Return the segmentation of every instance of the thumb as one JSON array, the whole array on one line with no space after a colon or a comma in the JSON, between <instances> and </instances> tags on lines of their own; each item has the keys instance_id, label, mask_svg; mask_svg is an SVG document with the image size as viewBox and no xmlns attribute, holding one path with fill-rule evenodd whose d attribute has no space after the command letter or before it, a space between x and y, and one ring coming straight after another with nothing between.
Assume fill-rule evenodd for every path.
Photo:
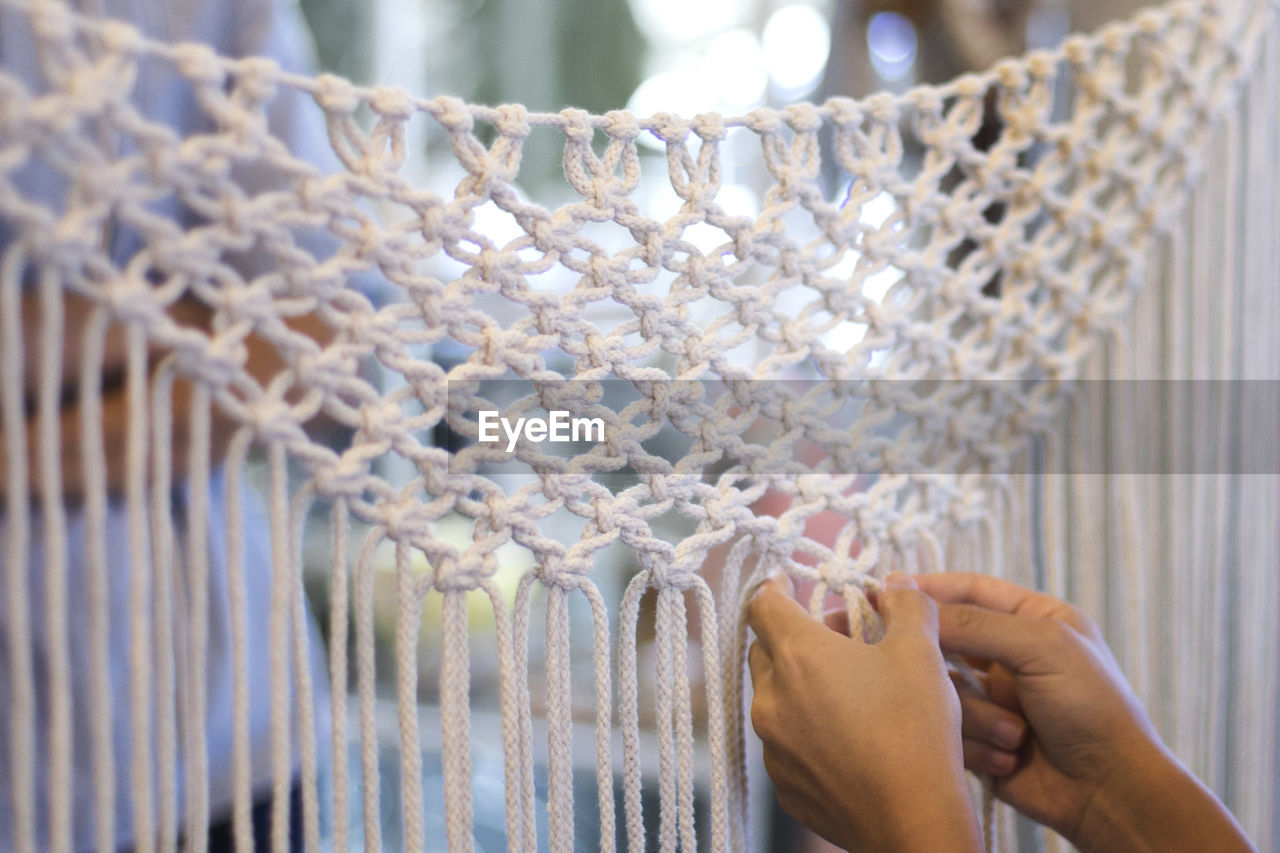
<instances>
[{"instance_id":1,"label":"thumb","mask_svg":"<svg viewBox=\"0 0 1280 853\"><path fill-rule=\"evenodd\" d=\"M877 596L878 610L884 622L886 639L894 636L924 633L936 642L938 635L938 618L936 606L931 598L919 590L911 576L900 572L892 572L885 577L883 585Z\"/></svg>"},{"instance_id":2,"label":"thumb","mask_svg":"<svg viewBox=\"0 0 1280 853\"><path fill-rule=\"evenodd\" d=\"M785 637L820 626L793 597L793 585L789 578L781 575L763 582L748 603L746 612L747 622L766 652L772 655L778 643Z\"/></svg>"}]
</instances>

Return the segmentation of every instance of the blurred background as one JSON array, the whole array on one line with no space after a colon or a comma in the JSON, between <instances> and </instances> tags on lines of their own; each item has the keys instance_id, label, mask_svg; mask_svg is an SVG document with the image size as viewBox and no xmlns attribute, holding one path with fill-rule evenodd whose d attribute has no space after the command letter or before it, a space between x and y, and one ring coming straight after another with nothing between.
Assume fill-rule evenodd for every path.
<instances>
[{"instance_id":1,"label":"blurred background","mask_svg":"<svg viewBox=\"0 0 1280 853\"><path fill-rule=\"evenodd\" d=\"M638 114L718 112L739 115L759 107L907 89L917 83L940 82L1036 47L1055 45L1071 30L1088 30L1138 7L1136 0L864 0L536 0L300 0L300 10L314 38L317 67L369 85L399 86L426 97L445 94L484 104L519 102L536 112L575 107L598 113L624 107ZM506 850L501 741L492 611L478 600L472 612L473 765L477 848ZM392 850L399 844L399 769L393 676L395 608L393 548L385 543L373 555L380 691L383 841ZM578 850L598 850L594 749L595 698L591 672L592 624L584 601L573 602L575 756L581 763L575 781ZM442 792L437 697L440 656L440 598L433 592L424 611L419 655L428 839L443 846ZM729 212L755 217L769 182L760 162L758 138L741 131L724 142L725 176L717 201ZM548 208L578 199L563 181L559 135L543 132L528 139L517 190ZM409 123L417 153L404 167L414 182L450 199L463 174L443 133L429 122ZM779 811L766 784L755 784L755 839L760 850L824 850ZM642 180L637 199L650 215L662 219L677 211L660 142L642 135ZM322 626L329 621L330 532L318 516L307 542L308 592ZM625 548L602 551L594 576L607 602L619 601L626 581L637 569ZM488 204L476 209L476 228L501 244L522 234L512 218ZM512 544L501 551L498 578L513 596L516 580L531 567L532 556ZM531 693L538 704L543 604L535 595L530 629ZM437 533L466 545L474 531L470 518L439 523ZM652 672L652 609L640 621L641 666ZM891 197L865 203L863 218L882 221L893 212ZM686 519L654 520L674 541L693 531ZM446 279L467 269L441 256L435 273ZM563 539L576 540L582 522L565 513ZM466 354L436 350L423 356L454 364ZM405 482L412 472L383 470L389 482ZM704 749L699 754L699 778L707 781L709 763ZM353 564L363 540L357 529L351 537ZM545 797L545 768L536 772L539 799ZM657 817L657 798L645 803L646 819ZM358 784L357 752L353 744L351 780ZM883 284L865 284L885 291L894 283L891 270ZM389 374L383 382L388 389L404 380ZM690 672L697 698L702 674ZM641 721L654 718L652 708L642 708ZM387 457L388 468L409 462ZM699 659L693 639L688 660Z\"/></svg>"}]
</instances>

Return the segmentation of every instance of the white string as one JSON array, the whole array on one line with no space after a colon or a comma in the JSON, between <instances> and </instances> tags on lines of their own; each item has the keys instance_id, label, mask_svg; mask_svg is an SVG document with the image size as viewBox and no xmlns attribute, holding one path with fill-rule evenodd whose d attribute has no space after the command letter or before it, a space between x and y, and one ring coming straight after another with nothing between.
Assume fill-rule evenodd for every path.
<instances>
[{"instance_id":1,"label":"white string","mask_svg":"<svg viewBox=\"0 0 1280 853\"><path fill-rule=\"evenodd\" d=\"M147 525L146 465L148 454L148 390L146 338L139 327L126 332L126 386L128 426L125 453L126 478L125 491L129 531L130 573L130 592L129 635L130 639L131 777L135 846L139 853L151 853L155 845L152 712L154 690L152 677L154 666L151 643L153 632L150 553Z\"/></svg>"},{"instance_id":2,"label":"white string","mask_svg":"<svg viewBox=\"0 0 1280 853\"><path fill-rule=\"evenodd\" d=\"M291 601L293 568L288 493L288 478L285 449L279 445L272 445L268 450L270 474L271 564L271 598L268 630L269 636L271 682L270 695L270 731L272 750L272 802L270 826L271 847L274 853L289 853L289 808L292 779L291 683L289 678L290 658L289 630L292 612Z\"/></svg>"},{"instance_id":3,"label":"white string","mask_svg":"<svg viewBox=\"0 0 1280 853\"><path fill-rule=\"evenodd\" d=\"M509 838L509 848L513 850L526 850L524 820L528 817L521 794L523 774L526 763L520 747L521 721L517 675L514 665L516 659L514 627L501 591L491 579L484 579L481 587L487 595L493 610L496 645L498 655L505 785L505 804L508 833L515 837Z\"/></svg>"},{"instance_id":4,"label":"white string","mask_svg":"<svg viewBox=\"0 0 1280 853\"><path fill-rule=\"evenodd\" d=\"M289 584L292 651L294 664L294 684L301 777L300 781L304 850L319 852L321 841L319 802L319 775L314 697L316 693L312 680L309 630L303 586L303 536L307 515L313 503L314 487L307 483L294 495L290 509L290 544L292 551L289 566ZM335 763L341 761L342 751L335 751Z\"/></svg>"},{"instance_id":5,"label":"white string","mask_svg":"<svg viewBox=\"0 0 1280 853\"><path fill-rule=\"evenodd\" d=\"M177 705L173 619L174 601L174 566L175 546L171 508L172 482L173 400L174 358L169 355L157 368L152 378L151 415L151 475L150 516L153 610L155 622L155 697L158 800L158 845L161 850L175 850L178 836L177 809Z\"/></svg>"},{"instance_id":6,"label":"white string","mask_svg":"<svg viewBox=\"0 0 1280 853\"><path fill-rule=\"evenodd\" d=\"M620 628L618 704L619 724L622 732L624 755L624 800L628 845L627 850L645 850L645 830L643 820L641 793L642 778L639 735L639 699L637 677L637 631L641 599L648 587L649 572L643 571L633 576L626 589L620 607Z\"/></svg>"},{"instance_id":7,"label":"white string","mask_svg":"<svg viewBox=\"0 0 1280 853\"><path fill-rule=\"evenodd\" d=\"M194 385L190 401L190 441L188 449L188 500L185 523L187 539L186 556L189 632L187 678L189 696L184 760L186 769L186 827L203 827L209 823L208 748L206 729L208 610L208 529L211 435L211 402L207 387ZM185 845L188 853L204 853L208 845L207 833L187 831Z\"/></svg>"},{"instance_id":8,"label":"white string","mask_svg":"<svg viewBox=\"0 0 1280 853\"><path fill-rule=\"evenodd\" d=\"M472 776L470 722L469 638L468 625L467 592L456 589L446 589L443 594L441 694L442 745L445 782L445 807L446 827L450 850L469 851L473 849L471 780ZM417 621L418 607L406 610L406 616ZM420 794L413 798L406 792L406 801L411 805L421 802ZM406 665L416 667L416 654L409 654ZM417 637L414 633L415 651Z\"/></svg>"},{"instance_id":9,"label":"white string","mask_svg":"<svg viewBox=\"0 0 1280 853\"><path fill-rule=\"evenodd\" d=\"M103 435L101 380L108 320L105 310L99 307L93 311L85 328L79 388L81 396L81 454L85 503L85 549L90 608L88 616L91 647L90 695L97 711L92 717L92 772L94 797L95 845L98 853L112 853L116 848L115 817L115 760L113 752L113 687L110 677L110 647L111 623L106 535L106 462ZM195 761L193 751L189 751L194 774L203 768ZM194 647L203 651L203 636ZM197 445L193 434L193 453ZM190 825L204 825L193 820ZM202 669L193 667L194 674Z\"/></svg>"},{"instance_id":10,"label":"white string","mask_svg":"<svg viewBox=\"0 0 1280 853\"><path fill-rule=\"evenodd\" d=\"M129 537L129 723L133 843L143 850L176 844L178 761L185 767L183 824L202 828L209 820L206 696L209 595L226 594L231 608L233 824L238 850L253 846L250 707L271 704L272 849L287 849L292 775L300 765L305 846L324 844L300 539L313 501L330 503L335 844L349 846L347 621L353 610L365 848L382 846L374 580L384 539L396 551L394 674L405 848L427 847L418 710L423 600L429 587L444 595L440 666L445 832L451 850L473 847L471 634L467 595L483 589L494 615L509 847L539 849L529 650L534 592L546 589L547 844L574 849L574 653L594 664L596 795L603 847L614 846L613 702L621 731L623 819L629 848L644 849L642 716L656 719L659 848L695 849L700 797L707 796L712 850L750 849L742 605L768 568L817 584L813 607L832 589L871 630L876 621L861 590L890 567L949 566L1020 578L1030 562L1029 488L1008 482L1032 435L1043 436L1048 477L1040 486L1044 586L1096 613L1145 698L1167 684L1197 684L1161 720L1175 748L1220 789L1238 776L1245 820L1265 846L1275 758L1244 744L1275 735L1274 578L1252 567L1274 546L1275 488L1196 474L1150 483L1080 472L1123 438L1126 404L1062 420L1027 388L968 399L906 390L913 378L1144 376L1231 378L1251 362L1276 365L1275 335L1247 336L1275 311L1275 201L1240 183L1274 168L1274 145L1253 126L1272 79L1253 86L1247 124L1233 111L1264 43L1276 50L1270 3L1176 3L941 87L733 116L535 114L285 73L263 59L226 60L199 46L157 44L120 23L80 15L54 0L0 0L31 26L44 86L38 98L0 71L0 100L15 154L0 166L0 219L19 236L5 252L1 338L8 565L29 565L29 458L37 465L46 567L41 638L32 637L27 573L13 569L5 581L13 779L46 773L50 826L35 825L44 792L12 791L17 845L72 848L71 756L92 748L96 847L115 847L106 535L107 486L100 384L107 322L128 335L124 499ZM80 369L83 472L94 664L92 743L71 743L64 510L55 486L71 466L60 458L61 293L76 293L94 306ZM610 440L569 461L522 440L511 460L475 441L475 427L445 403L453 387L499 375L545 384L541 401L588 413L601 401L558 380L618 379L641 393L635 408L609 415ZM248 685L246 527L242 475L255 442L268 455L272 544L269 692ZM213 130L186 140L150 120L128 96L143 58L181 78ZM314 101L345 170L328 175L267 134L266 111L297 94ZM1206 472L1230 460L1224 416L1173 400L1166 460ZM538 127L564 137L564 176L577 198L552 210L527 202L515 190L524 142ZM210 590L208 507L214 410L236 430L227 457L227 590ZM466 177L444 197L414 186L403 173L412 120L445 136ZM187 545L174 563L171 381L192 382ZM725 209L723 150L730 132L760 144L761 212L750 218ZM34 421L26 410L20 309L25 268L40 269L43 324ZM830 430L822 391L751 390L749 380L796 376L847 381L863 414L850 429ZM635 144L646 133L666 146L666 177L682 209L661 220L639 202L650 161ZM645 568L625 581L613 677L604 549L617 543ZM29 199L15 177L31 150L69 182L65 211ZM104 210L135 232L145 251L123 264L101 245ZM281 187L249 195L220 169L227 157L273 170ZM979 400L988 419L972 437L930 428L931 420ZM531 555L508 617L497 547ZM289 368L264 384L248 370L249 337L273 348ZM201 299L215 314L207 329L183 327L167 309L179 294ZM669 378L726 380L724 401L680 399ZM343 448L312 441L301 427L320 412L352 431ZM349 279L375 268L400 298L377 308ZM697 421L686 455L668 459L644 443ZM572 590L590 605L591 648L570 645ZM222 261L247 238L260 247L265 274L253 276ZM805 526L826 511L847 518L834 546L812 541ZM314 312L339 336L323 347L284 322ZM986 798L984 828L991 849L1013 844L1007 810L993 815ZM818 184L825 134L845 186L835 198ZM203 223L190 229L147 206L173 194ZM46 716L31 667L43 641L51 657ZM471 445L451 453L425 437L446 422ZM514 241L479 230L492 209L520 228ZM1154 293L1151 261L1168 237L1170 281ZM727 551L717 594L700 578L714 549ZM404 382L388 392L359 369L367 358ZM346 552L352 522L369 531L350 578ZM646 590L657 603L654 643L639 637ZM986 151L971 141L992 110L1002 131ZM490 473L507 463L537 476L517 489ZM639 484L612 491L597 475L630 468ZM783 424L782 437L761 441L750 425L765 417ZM300 232L327 231L337 247L316 253ZM753 508L771 490L787 507L773 518ZM107 150L79 128L140 142ZM1146 623L1157 596L1170 604L1166 623ZM877 225L863 215L884 198L894 211ZM690 637L687 591L693 590L701 637ZM703 679L708 714L695 713L695 676ZM660 519L677 516L697 529L673 535ZM471 529L460 545L442 532L458 520ZM142 285L141 257L167 282ZM964 473L920 474L925 458ZM423 354L463 352L453 368ZM717 234L716 249L693 239L699 228ZM1257 678L1238 685L1223 661Z\"/></svg>"},{"instance_id":11,"label":"white string","mask_svg":"<svg viewBox=\"0 0 1280 853\"><path fill-rule=\"evenodd\" d=\"M18 243L7 248L0 271L0 297L3 301L0 316L0 351L3 355L4 382L0 390L2 394L6 468L7 564L10 568L5 578L6 620L10 675L10 771L14 780L31 779L34 765L34 682L28 608L29 597L26 567L28 563L28 503L27 437L23 401L23 341L20 325L21 312L20 303L25 253ZM13 785L11 789L13 800L13 841L16 849L34 850L34 785Z\"/></svg>"},{"instance_id":12,"label":"white string","mask_svg":"<svg viewBox=\"0 0 1280 853\"><path fill-rule=\"evenodd\" d=\"M411 564L411 551L407 542L397 541L395 545L396 591L395 649L396 657L396 690L401 756L401 795L403 814L405 850L420 853L425 845L423 818L422 767L417 711L417 651L421 598ZM451 647L443 657L441 692L449 691L449 695L442 697L442 724L448 735L466 737L466 730L458 728L459 721L449 713L458 702L452 692L457 690L455 666L466 667L466 651L464 646L461 663L453 659L458 649ZM455 816L447 821L448 838L451 848L469 850L470 826L463 835L459 835L458 822ZM458 751L469 750L469 738L461 743L445 737L445 761L459 762ZM458 618L455 604L445 600L446 625Z\"/></svg>"},{"instance_id":13,"label":"white string","mask_svg":"<svg viewBox=\"0 0 1280 853\"><path fill-rule=\"evenodd\" d=\"M367 849L381 849L381 819L379 799L378 745L376 727L376 716L373 605L373 556L385 533L382 528L373 528L367 535L358 560L354 588L357 658L357 684L360 720L360 738L363 802L363 822L364 844Z\"/></svg>"},{"instance_id":14,"label":"white string","mask_svg":"<svg viewBox=\"0 0 1280 853\"><path fill-rule=\"evenodd\" d=\"M672 671L671 682L661 682L656 686L662 691L668 683L674 691L677 756L677 779L680 846L682 850L697 850L693 808L694 785L693 774L693 725L688 666L688 623L684 592L680 586L665 588L670 598L674 621Z\"/></svg>"},{"instance_id":15,"label":"white string","mask_svg":"<svg viewBox=\"0 0 1280 853\"><path fill-rule=\"evenodd\" d=\"M576 578L578 587L586 597L591 608L595 657L596 716L597 806L599 814L600 840L601 853L612 853L616 848L616 826L611 739L613 702L608 610L604 600L595 584L586 578Z\"/></svg>"},{"instance_id":16,"label":"white string","mask_svg":"<svg viewBox=\"0 0 1280 853\"><path fill-rule=\"evenodd\" d=\"M567 593L561 586L553 583L546 587L546 693L548 740L548 804L550 848L555 853L572 853L574 821L572 750L572 711L571 707L569 615Z\"/></svg>"},{"instance_id":17,"label":"white string","mask_svg":"<svg viewBox=\"0 0 1280 853\"><path fill-rule=\"evenodd\" d=\"M517 717L516 721L518 744L516 767L517 779L514 785L508 780L508 797L513 786L519 792L520 814L519 835L526 851L537 851L538 841L535 811L535 799L531 699L529 685L529 627L531 600L536 576L531 572L522 577L518 586L513 608L514 660Z\"/></svg>"},{"instance_id":18,"label":"white string","mask_svg":"<svg viewBox=\"0 0 1280 853\"><path fill-rule=\"evenodd\" d=\"M335 850L346 850L349 845L349 817L347 705L345 695L348 683L348 628L350 616L348 566L349 513L345 499L341 498L334 501L330 511L330 527L332 534L332 568L330 576L329 679L335 698L331 705L331 738L333 801L333 846Z\"/></svg>"},{"instance_id":19,"label":"white string","mask_svg":"<svg viewBox=\"0 0 1280 853\"><path fill-rule=\"evenodd\" d=\"M71 847L71 762L72 752L70 663L67 636L67 582L66 519L59 485L62 480L59 396L62 385L62 360L63 320L61 284L51 270L40 279L40 307L41 311L40 346L41 373L39 384L38 419L42 523L44 535L44 562L45 620L48 648L46 670L49 686L48 727L49 843L51 851L69 851ZM25 561L10 564L15 573Z\"/></svg>"},{"instance_id":20,"label":"white string","mask_svg":"<svg viewBox=\"0 0 1280 853\"><path fill-rule=\"evenodd\" d=\"M236 853L248 853L253 850L251 771L249 724L249 687L247 682L246 603L244 556L244 519L242 501L243 482L239 473L243 470L252 435L247 428L242 428L232 437L227 454L228 481L226 493L227 545L227 575L233 668L232 691L232 767L233 777L232 828Z\"/></svg>"}]
</instances>

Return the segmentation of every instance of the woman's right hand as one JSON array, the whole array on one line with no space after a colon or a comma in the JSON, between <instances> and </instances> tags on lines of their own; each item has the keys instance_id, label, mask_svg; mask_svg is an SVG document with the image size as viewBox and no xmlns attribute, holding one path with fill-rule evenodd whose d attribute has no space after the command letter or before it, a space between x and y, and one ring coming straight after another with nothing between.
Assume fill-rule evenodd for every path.
<instances>
[{"instance_id":1,"label":"woman's right hand","mask_svg":"<svg viewBox=\"0 0 1280 853\"><path fill-rule=\"evenodd\" d=\"M992 775L995 795L1030 817L1054 829L1083 850L1252 850L1248 841L1228 811L1165 748L1093 621L1069 604L1011 583L980 575L947 573L916 576L919 588L939 602L939 640L944 652L962 655L980 670L985 692L959 682L966 766L976 772ZM1014 743L1008 736L1008 724L1019 718L1025 721L1026 733Z\"/></svg>"}]
</instances>

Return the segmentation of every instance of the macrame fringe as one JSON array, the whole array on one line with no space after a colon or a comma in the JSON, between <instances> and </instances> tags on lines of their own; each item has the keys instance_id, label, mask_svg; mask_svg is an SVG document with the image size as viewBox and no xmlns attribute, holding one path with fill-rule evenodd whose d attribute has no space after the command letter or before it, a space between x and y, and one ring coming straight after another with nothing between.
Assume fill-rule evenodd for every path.
<instances>
[{"instance_id":1,"label":"macrame fringe","mask_svg":"<svg viewBox=\"0 0 1280 853\"><path fill-rule=\"evenodd\" d=\"M221 341L196 344L162 320L173 290L157 287L147 308L115 294L93 306L78 365L61 365L65 292L89 289L49 266L37 279L41 327L21 327L24 274L52 225L36 216L0 257L0 415L4 431L4 620L10 753L0 758L12 780L34 780L39 755L48 790L13 786L12 846L72 850L75 751L91 754L93 845L106 852L130 831L137 850L203 849L210 815L208 687L212 417L216 411L237 422L226 456L225 547L232 670L232 825L238 849L252 848L253 768L248 667L245 471L250 458L265 457L270 538L270 772L273 801L288 803L298 757L305 847L321 849L323 814L330 814L333 849L383 847L384 811L399 811L407 851L432 846L427 812L440 809L449 850L475 848L473 659L496 655L505 825L511 850L571 852L578 843L575 813L595 809L601 849L643 850L651 830L666 851L760 849L750 821L761 781L745 713L746 599L767 574L781 570L810 585L810 611L836 596L869 641L881 627L865 596L889 570L986 572L1073 601L1095 616L1166 741L1234 810L1261 850L1280 843L1280 769L1274 744L1280 741L1280 475L1226 472L1245 454L1238 410L1197 406L1180 385L1162 403L1162 436L1131 435L1138 414L1122 380L1280 380L1280 127L1276 126L1280 46L1270 5L1179 4L1108 32L1173 56L1164 66L1195 90L1196 121L1150 175L1137 153L1100 160L1132 192L1186 203L1144 212L1128 246L1099 245L1082 284L1054 279L1029 309L1062 312L1056 377L1105 382L1104 403L1032 432L1009 472L909 476L884 469L871 487L848 474L793 475L784 486L791 508L768 521L749 512L765 486L708 486L687 472L646 475L647 498L600 509L643 525L674 506L699 525L677 548L615 520L587 523L582 557L542 536L538 503L496 534L496 496L450 495L476 521L470 550L445 547L430 523L400 511L437 486L428 449L396 445L418 426L378 415L443 382L410 349L429 339L367 331L414 315L381 314L331 293L314 303L343 317L345 335L406 376L405 397L367 400L321 371L306 375L350 417L358 439L342 458L305 442L296 413L262 388L250 404L234 393ZM232 66L205 52L147 43L125 27L81 20L57 3L0 2L36 20L41 37L67 47L79 27L123 58L147 51L178 64L204 98L228 98L223 79L249 80L233 108L253 115L274 86L293 86L317 99L352 183L418 199L394 172L404 154L404 123L415 110L431 113L450 135L477 199L504 201L539 235L560 220L510 197L522 140L536 124L565 132L567 180L586 198L604 199L650 252L664 227L632 209L640 122L625 114L544 116L359 90L333 78L290 78L261 63ZM874 99L730 120L655 118L643 126L666 141L672 186L692 210L720 186L719 143L731 128L762 134L774 217L734 237L767 245L784 212L804 206L788 192L817 175L818 129L835 127L839 164L856 181L846 206L855 211L904 165L897 101ZM1117 88L1081 99L1079 123L1109 128L1150 120L1130 139L1057 125L1058 143L1089 163L1106 145L1165 146L1162 105L1125 88L1125 54L1076 39L1060 50L911 97L921 140L972 138L988 92L999 93L1004 117L1046 126L1053 69L1100 58L1096 79ZM67 517L60 398L63 367L78 368L90 670L91 742L73 744ZM112 610L102 378L108 323L128 318L125 388L124 517L127 522L128 607ZM1007 226L1021 235L1007 257L985 259L1012 292L1061 274L1035 260L1049 251L1033 222L1076 215L1047 195L1042 205L1011 205ZM331 541L328 672L313 670L302 580L303 534L313 516ZM768 339L782 368L809 356L839 379L853 369L823 343L791 341L799 320L765 313L727 335ZM988 850L1061 849L1064 842L1021 821L973 779ZM608 594L586 572L611 535L641 555L611 624ZM400 790L384 791L378 663L392 654ZM421 693L438 690L443 800L429 803L424 785ZM539 555L509 599L493 577L493 533ZM829 326L891 309L839 306L868 280L864 269L801 318L829 311ZM381 638L375 625L379 552L393 550L393 636ZM343 232L363 261L442 216L443 202L377 246L358 230ZM865 227L828 205L814 208L822 234L857 230L862 249L887 234ZM369 472L369 457L402 453L415 472L400 493ZM575 739L591 741L597 801L575 800ZM831 509L848 519L831 548L805 538L804 522ZM973 209L955 215L998 243L983 213L1003 185L968 188ZM186 459L172 457L179 382L192 383ZM117 751L110 712L117 691L129 696L129 750ZM688 336L685 365L707 365L733 347ZM574 706L579 659L590 665L593 707L584 724ZM583 357L597 373L625 363L597 334ZM1217 72L1197 77L1189 52L1231 45ZM727 289L683 249L687 286ZM114 682L109 654L114 634L127 637L128 679ZM439 683L421 679L421 649L425 635L439 646ZM475 235L484 288L501 272L497 251ZM716 590L696 571L712 546L727 552ZM116 766L128 767L132 812L118 825ZM988 309L936 288L936 313ZM856 440L825 449L850 472L865 450ZM297 306L285 299L267 319L245 298L246 325L269 325ZM272 810L272 849L288 848L289 814ZM326 675L335 693L328 720L311 701ZM26 410L24 362L36 359L34 420ZM438 632L421 618L428 595L442 599ZM1280 423L1244 422L1245 437L1280 435ZM352 117L362 103L380 116L368 137ZM471 133L478 119L500 131L491 150ZM445 311L444 287L417 293L430 310ZM37 694L34 660L40 640L48 697ZM960 168L935 148L921 171ZM44 555L38 591L26 568L37 545ZM636 299L635 335L658 320ZM782 300L783 285L773 279L759 287L766 303ZM185 525L171 510L185 469ZM330 791L321 783L321 749L333 753ZM702 224L735 227L716 207ZM836 256L817 258L811 278L837 264ZM482 343L497 358L504 357L496 331ZM307 350L308 370L334 354ZM32 99L4 90L6 108ZM329 185L305 172L309 194ZM644 811L656 781L658 814ZM559 510L567 496L538 493ZM1167 26L1170 44L1150 45Z\"/></svg>"}]
</instances>

